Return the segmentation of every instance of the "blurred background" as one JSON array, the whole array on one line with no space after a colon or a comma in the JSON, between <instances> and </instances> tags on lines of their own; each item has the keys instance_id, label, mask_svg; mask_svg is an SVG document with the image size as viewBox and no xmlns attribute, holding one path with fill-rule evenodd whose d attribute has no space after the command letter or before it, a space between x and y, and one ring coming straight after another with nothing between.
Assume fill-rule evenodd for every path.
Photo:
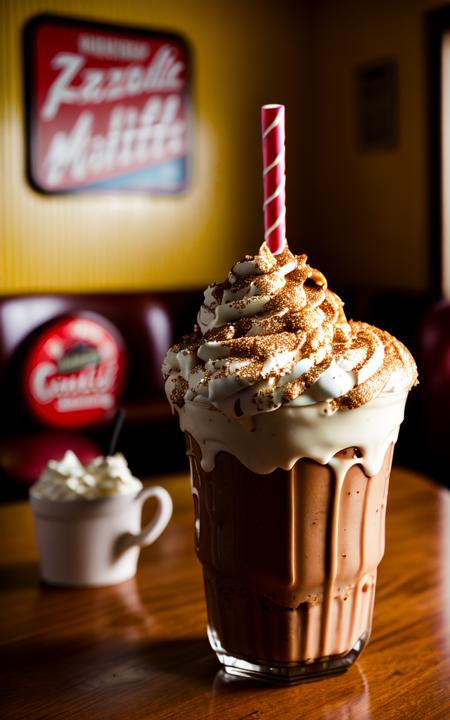
<instances>
[{"instance_id":1,"label":"blurred background","mask_svg":"<svg viewBox=\"0 0 450 720\"><path fill-rule=\"evenodd\" d=\"M223 279L237 257L257 251L263 236L260 130L260 105L276 102L286 105L288 238L292 251L307 253L311 264L324 272L332 288L344 297L347 316L379 325L404 341L418 359L421 384L411 395L395 461L426 473L439 482L449 484L449 471L443 453L450 430L447 407L450 402L450 189L450 4L428 0L353 0L255 1L152 0L0 0L0 148L0 388L3 410L0 416L0 499L22 498L47 461L71 446L84 460L107 450L117 406L125 407L126 419L118 445L136 474L148 475L187 468L182 438L164 396L160 365L168 345L191 328L206 284ZM126 146L138 131L154 138L143 168L126 157ZM139 71L108 94L104 89L133 63L151 71L143 85ZM155 48L170 47L166 66L156 66ZM76 68L77 57L91 70L90 79ZM112 131L122 132L121 146L114 143Z\"/></svg>"}]
</instances>

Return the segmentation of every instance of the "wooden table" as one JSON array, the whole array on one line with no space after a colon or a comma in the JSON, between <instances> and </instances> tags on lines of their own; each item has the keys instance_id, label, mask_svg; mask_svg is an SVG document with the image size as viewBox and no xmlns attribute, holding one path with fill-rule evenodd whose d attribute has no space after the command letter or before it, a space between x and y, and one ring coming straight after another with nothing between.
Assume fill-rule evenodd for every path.
<instances>
[{"instance_id":1,"label":"wooden table","mask_svg":"<svg viewBox=\"0 0 450 720\"><path fill-rule=\"evenodd\" d=\"M206 618L200 568L193 551L192 511L188 476L167 477L160 481L173 495L175 510L170 526L155 545L143 551L136 579L108 589L70 590L52 588L39 583L31 511L26 503L0 507L1 640L5 669L0 675L0 715L6 719L49 720L78 718L113 720L205 719L280 720L306 718L310 720L391 720L429 720L450 718L450 549L448 539L450 524L450 494L409 471L394 468L388 509L387 550L380 569L373 633L368 649L346 674L289 688L275 688L225 675L209 648L205 633Z\"/></svg>"}]
</instances>

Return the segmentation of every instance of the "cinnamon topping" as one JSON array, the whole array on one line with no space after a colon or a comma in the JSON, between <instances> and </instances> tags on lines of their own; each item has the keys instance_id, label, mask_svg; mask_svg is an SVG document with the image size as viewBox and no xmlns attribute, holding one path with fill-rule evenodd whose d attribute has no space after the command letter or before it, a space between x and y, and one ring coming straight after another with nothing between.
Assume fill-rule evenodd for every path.
<instances>
[{"instance_id":1,"label":"cinnamon topping","mask_svg":"<svg viewBox=\"0 0 450 720\"><path fill-rule=\"evenodd\" d=\"M309 266L305 255L294 256L288 249L275 257L263 243L257 256L247 256L233 267L225 283L211 285L205 292L205 299L192 334L169 350L163 368L166 379L170 378L170 402L180 408L185 400L204 399L232 417L273 410L282 405L300 405L329 400L331 411L355 408L367 403L382 392L394 392L407 389L417 383L417 370L412 356L400 342L389 334L363 322L347 321L341 299L328 288L326 279L321 272Z\"/></svg>"}]
</instances>

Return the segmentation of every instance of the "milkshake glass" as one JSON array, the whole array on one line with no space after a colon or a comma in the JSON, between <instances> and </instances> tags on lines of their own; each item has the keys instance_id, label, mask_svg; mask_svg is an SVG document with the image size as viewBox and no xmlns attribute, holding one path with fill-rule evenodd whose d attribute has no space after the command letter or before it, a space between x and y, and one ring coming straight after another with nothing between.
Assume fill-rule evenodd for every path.
<instances>
[{"instance_id":1,"label":"milkshake glass","mask_svg":"<svg viewBox=\"0 0 450 720\"><path fill-rule=\"evenodd\" d=\"M339 298L328 290L324 276L307 265L305 256L294 256L288 251L274 257L264 244L258 255L235 264L225 284L209 286L192 335L169 351L164 366L167 394L178 415L188 445L195 513L195 547L203 568L210 643L227 672L286 684L346 670L355 660L370 639L377 570L384 551L384 524L392 456L409 388L416 382L416 369L410 354L395 338L364 323L347 323Z\"/></svg>"}]
</instances>

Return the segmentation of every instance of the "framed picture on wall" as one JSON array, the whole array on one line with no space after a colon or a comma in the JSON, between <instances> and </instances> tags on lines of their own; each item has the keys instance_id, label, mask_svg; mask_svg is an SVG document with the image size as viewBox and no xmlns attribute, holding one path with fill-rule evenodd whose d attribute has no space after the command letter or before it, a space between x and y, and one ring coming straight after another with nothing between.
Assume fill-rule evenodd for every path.
<instances>
[{"instance_id":1,"label":"framed picture on wall","mask_svg":"<svg viewBox=\"0 0 450 720\"><path fill-rule=\"evenodd\" d=\"M159 194L177 193L186 189L188 181L188 163L191 152L190 53L186 40L179 35L158 32L149 29L96 23L89 20L40 14L26 25L23 36L25 80L27 175L34 188L46 194L101 191L135 191Z\"/></svg>"},{"instance_id":2,"label":"framed picture on wall","mask_svg":"<svg viewBox=\"0 0 450 720\"><path fill-rule=\"evenodd\" d=\"M397 66L394 60L381 60L358 66L356 70L356 99L357 121L357 142L360 150L365 151L391 149L397 145L398 136L397 121Z\"/></svg>"}]
</instances>

